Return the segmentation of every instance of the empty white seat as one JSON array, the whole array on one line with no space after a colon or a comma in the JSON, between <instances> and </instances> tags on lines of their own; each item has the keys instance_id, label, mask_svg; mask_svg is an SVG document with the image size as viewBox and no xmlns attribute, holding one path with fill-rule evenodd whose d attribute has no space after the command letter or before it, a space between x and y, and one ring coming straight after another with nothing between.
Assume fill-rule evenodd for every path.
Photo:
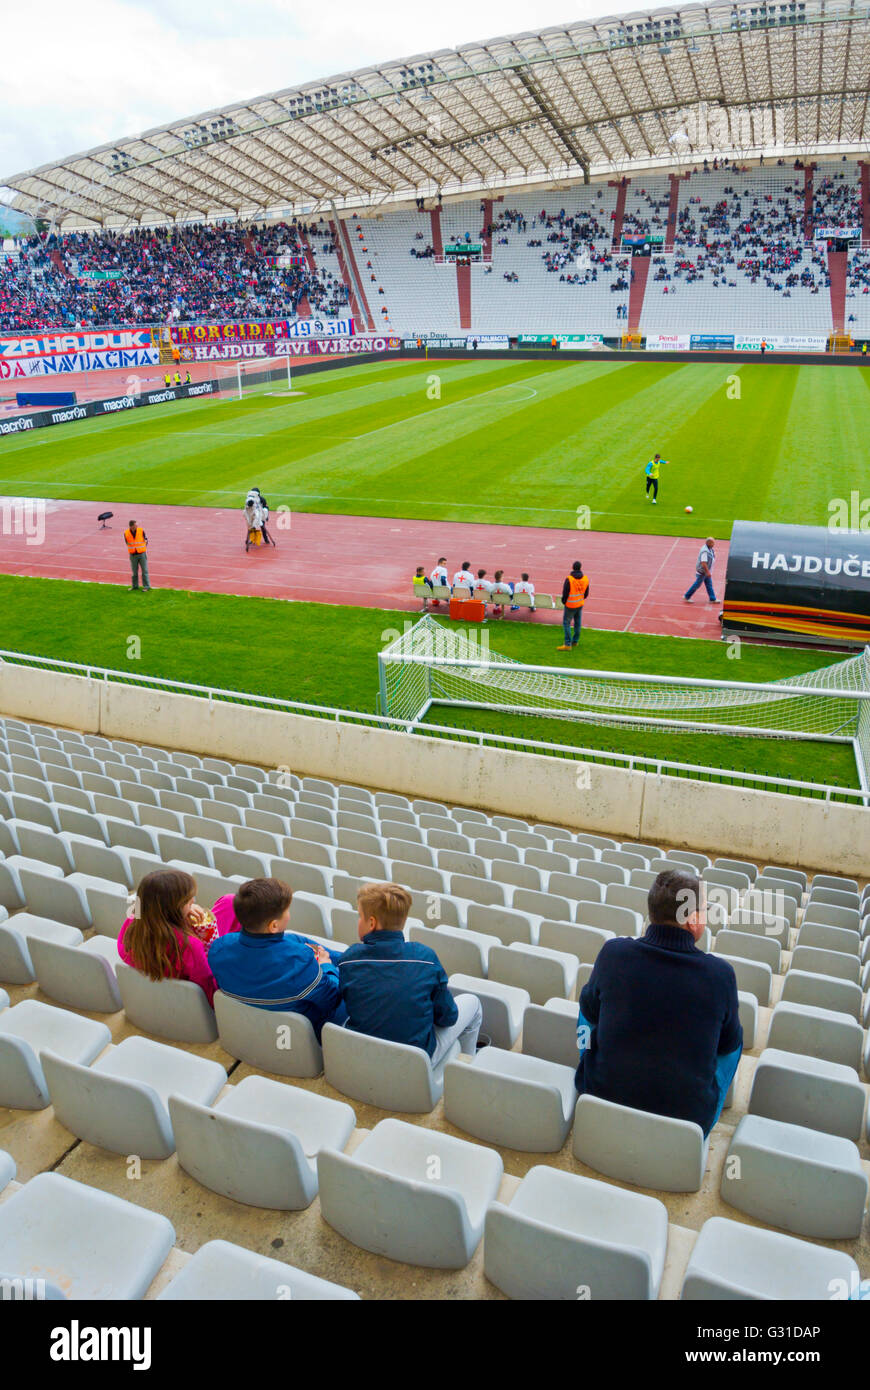
<instances>
[{"instance_id":1,"label":"empty white seat","mask_svg":"<svg viewBox=\"0 0 870 1390\"><path fill-rule=\"evenodd\" d=\"M700 1126L688 1121L641 1111L585 1094L578 1097L572 1143L573 1157L616 1180L663 1191L692 1192L700 1189L706 1168L708 1145Z\"/></svg>"},{"instance_id":2,"label":"empty white seat","mask_svg":"<svg viewBox=\"0 0 870 1390\"><path fill-rule=\"evenodd\" d=\"M495 1046L508 1050L512 1049L520 1034L524 1011L530 1001L529 990L488 979L484 980L460 973L448 976L448 984L454 996L463 993L472 993L480 1000L483 1011L482 1032L487 1035Z\"/></svg>"},{"instance_id":3,"label":"empty white seat","mask_svg":"<svg viewBox=\"0 0 870 1390\"><path fill-rule=\"evenodd\" d=\"M350 1156L324 1148L318 1156L321 1214L328 1224L357 1246L405 1263L437 1268L462 1268L468 1263L483 1234L486 1209L498 1192L503 1172L502 1158L494 1151L442 1133L389 1118L377 1124Z\"/></svg>"},{"instance_id":4,"label":"empty white seat","mask_svg":"<svg viewBox=\"0 0 870 1390\"><path fill-rule=\"evenodd\" d=\"M778 878L785 882L791 883L797 886L802 894L806 892L808 884L807 876L804 871L777 865L765 865L759 877L765 876Z\"/></svg>"},{"instance_id":5,"label":"empty white seat","mask_svg":"<svg viewBox=\"0 0 870 1390\"><path fill-rule=\"evenodd\" d=\"M443 1087L444 1065L460 1051L458 1042L454 1043L438 1067L433 1069L429 1055L421 1048L377 1038L328 1023L322 1029L322 1046L326 1081L342 1094L386 1110L408 1113L429 1113L440 1098Z\"/></svg>"},{"instance_id":6,"label":"empty white seat","mask_svg":"<svg viewBox=\"0 0 870 1390\"><path fill-rule=\"evenodd\" d=\"M26 912L18 913L8 918L4 909L0 909L4 913L0 923L0 981L10 984L31 984L36 978L35 968L32 957L32 943L39 939L74 948L83 941L81 930Z\"/></svg>"},{"instance_id":7,"label":"empty white seat","mask_svg":"<svg viewBox=\"0 0 870 1390\"><path fill-rule=\"evenodd\" d=\"M74 927L81 931L88 930L92 925L92 915L82 888L73 880L54 877L51 866L43 866L43 871L36 871L25 866L23 861L19 873L21 889L29 911L35 915ZM10 860L6 864L11 866L14 861Z\"/></svg>"},{"instance_id":8,"label":"empty white seat","mask_svg":"<svg viewBox=\"0 0 870 1390\"><path fill-rule=\"evenodd\" d=\"M445 1068L443 1105L445 1118L459 1129L489 1143L525 1152L558 1152L564 1144L571 1124L576 1098L573 1068L491 1046L481 1050L469 1063L458 1059Z\"/></svg>"},{"instance_id":9,"label":"empty white seat","mask_svg":"<svg viewBox=\"0 0 870 1390\"><path fill-rule=\"evenodd\" d=\"M640 917L641 925L648 919L648 894L649 884L644 886L633 882L627 885L611 884L606 886L605 897L604 901L606 906L629 910Z\"/></svg>"},{"instance_id":10,"label":"empty white seat","mask_svg":"<svg viewBox=\"0 0 870 1390\"><path fill-rule=\"evenodd\" d=\"M0 1194L15 1177L17 1169L12 1155L5 1150L0 1149Z\"/></svg>"},{"instance_id":11,"label":"empty white seat","mask_svg":"<svg viewBox=\"0 0 870 1390\"><path fill-rule=\"evenodd\" d=\"M777 1004L772 1013L767 1042L769 1047L838 1063L859 1070L863 1040L863 1030L855 1018L845 1014L804 1004L799 1005L785 1001Z\"/></svg>"},{"instance_id":12,"label":"empty white seat","mask_svg":"<svg viewBox=\"0 0 870 1390\"><path fill-rule=\"evenodd\" d=\"M657 1199L546 1166L535 1166L526 1174L508 1206L495 1202L488 1209L485 1226L484 1261L486 1277L510 1298L528 1300L576 1300L581 1296L594 1301L656 1299L660 1288L668 1240L668 1209Z\"/></svg>"},{"instance_id":13,"label":"empty white seat","mask_svg":"<svg viewBox=\"0 0 870 1390\"><path fill-rule=\"evenodd\" d=\"M497 938L502 944L507 945L516 942L528 944L537 938L529 917L522 912L501 907L473 903L469 905L466 917L468 930Z\"/></svg>"},{"instance_id":14,"label":"empty white seat","mask_svg":"<svg viewBox=\"0 0 870 1390\"><path fill-rule=\"evenodd\" d=\"M249 1076L230 1088L211 1108L175 1094L169 1097L169 1112L180 1166L198 1182L225 1197L253 1206L279 1210L295 1210L309 1206L317 1191L317 1154L323 1146L343 1150L355 1126L355 1114L349 1105L314 1093L258 1076Z\"/></svg>"},{"instance_id":15,"label":"empty white seat","mask_svg":"<svg viewBox=\"0 0 870 1390\"><path fill-rule=\"evenodd\" d=\"M840 876L823 874L815 874L812 881L812 890L814 891L820 888L825 888L858 894L858 883L854 879ZM806 879L803 884L806 888Z\"/></svg>"},{"instance_id":16,"label":"empty white seat","mask_svg":"<svg viewBox=\"0 0 870 1390\"><path fill-rule=\"evenodd\" d=\"M605 942L614 938L614 932L589 925L578 925L564 922L542 921L539 930L539 942L540 946L563 952L569 952L582 962L593 963Z\"/></svg>"},{"instance_id":17,"label":"empty white seat","mask_svg":"<svg viewBox=\"0 0 870 1390\"><path fill-rule=\"evenodd\" d=\"M859 934L861 930L861 915L857 908L838 906L816 901L810 898L804 911L803 924L814 923L849 930Z\"/></svg>"},{"instance_id":18,"label":"empty white seat","mask_svg":"<svg viewBox=\"0 0 870 1390\"><path fill-rule=\"evenodd\" d=\"M681 1292L682 1300L720 1301L733 1300L828 1301L832 1296L832 1285L837 1281L846 1290L859 1282L858 1267L850 1256L776 1232L759 1229L714 1216L704 1223L691 1254Z\"/></svg>"},{"instance_id":19,"label":"empty white seat","mask_svg":"<svg viewBox=\"0 0 870 1390\"><path fill-rule=\"evenodd\" d=\"M640 913L629 908L617 906L610 902L600 903L582 903L578 906L575 919L578 925L594 927L622 936L637 936L642 929L643 919Z\"/></svg>"},{"instance_id":20,"label":"empty white seat","mask_svg":"<svg viewBox=\"0 0 870 1390\"><path fill-rule=\"evenodd\" d=\"M765 1007L769 1004L773 973L770 965L760 961L755 961L721 952L720 959L727 961L734 968L738 990L754 994L760 1005Z\"/></svg>"},{"instance_id":21,"label":"empty white seat","mask_svg":"<svg viewBox=\"0 0 870 1390\"><path fill-rule=\"evenodd\" d=\"M90 1013L114 1013L122 1007L116 972L120 958L115 940L96 934L80 945L67 945L35 937L30 942L32 960L40 990L51 998L70 1008Z\"/></svg>"},{"instance_id":22,"label":"empty white seat","mask_svg":"<svg viewBox=\"0 0 870 1390\"><path fill-rule=\"evenodd\" d=\"M494 945L489 952L487 975L488 980L527 990L532 1002L544 1004L552 997L572 998L576 987L578 961L575 955L555 949L515 942L509 946Z\"/></svg>"},{"instance_id":23,"label":"empty white seat","mask_svg":"<svg viewBox=\"0 0 870 1390\"><path fill-rule=\"evenodd\" d=\"M744 861L735 859L718 857L713 862L713 868L728 871L732 871L744 874L754 883L758 875L758 867L750 861Z\"/></svg>"},{"instance_id":24,"label":"empty white seat","mask_svg":"<svg viewBox=\"0 0 870 1390\"><path fill-rule=\"evenodd\" d=\"M855 1070L844 1065L769 1047L763 1051L756 1065L748 1107L748 1113L810 1128L856 1141L861 1136L866 1094Z\"/></svg>"},{"instance_id":25,"label":"empty white seat","mask_svg":"<svg viewBox=\"0 0 870 1390\"><path fill-rule=\"evenodd\" d=\"M796 970L854 982L858 981L860 970L860 963L856 954L845 954L839 951L819 948L811 946L797 945L792 953L790 968Z\"/></svg>"},{"instance_id":26,"label":"empty white seat","mask_svg":"<svg viewBox=\"0 0 870 1390\"><path fill-rule=\"evenodd\" d=\"M47 1084L40 1056L48 1049L84 1066L89 1065L112 1039L106 1024L83 1018L66 1010L43 1004L39 1001L27 999L0 1012L0 1105L15 1109L44 1109L49 1104Z\"/></svg>"},{"instance_id":27,"label":"empty white seat","mask_svg":"<svg viewBox=\"0 0 870 1390\"><path fill-rule=\"evenodd\" d=\"M806 946L858 955L860 946L860 937L859 932L836 926L827 925L805 918L796 938L795 947Z\"/></svg>"},{"instance_id":28,"label":"empty white seat","mask_svg":"<svg viewBox=\"0 0 870 1390\"><path fill-rule=\"evenodd\" d=\"M739 906L743 910L757 915L783 917L788 921L789 928L796 926L797 904L794 897L789 896L778 887L768 882L762 882L761 876L752 888L741 900Z\"/></svg>"},{"instance_id":29,"label":"empty white seat","mask_svg":"<svg viewBox=\"0 0 870 1390\"><path fill-rule=\"evenodd\" d=\"M167 1218L133 1203L55 1173L39 1173L0 1206L0 1262L4 1275L17 1278L45 1279L47 1296L80 1300L141 1300L173 1247L176 1232Z\"/></svg>"},{"instance_id":30,"label":"empty white seat","mask_svg":"<svg viewBox=\"0 0 870 1390\"><path fill-rule=\"evenodd\" d=\"M815 1130L754 1115L743 1116L732 1138L723 1170L721 1194L725 1202L752 1217L796 1235L826 1239L853 1239L860 1236L868 1190L868 1179L862 1167L858 1149L853 1142Z\"/></svg>"},{"instance_id":31,"label":"empty white seat","mask_svg":"<svg viewBox=\"0 0 870 1390\"><path fill-rule=\"evenodd\" d=\"M736 890L741 896L749 890L753 881L749 876L739 871L712 867L703 869L701 877L703 881L708 887L717 886L724 886Z\"/></svg>"},{"instance_id":32,"label":"empty white seat","mask_svg":"<svg viewBox=\"0 0 870 1390\"><path fill-rule=\"evenodd\" d=\"M490 947L500 943L498 938L473 931L442 925L433 928L412 925L409 932L409 940L428 946L434 950L446 974L460 973L485 978Z\"/></svg>"},{"instance_id":33,"label":"empty white seat","mask_svg":"<svg viewBox=\"0 0 870 1390\"><path fill-rule=\"evenodd\" d=\"M449 891L452 896L483 905L504 907L505 903L505 890L501 884L484 879L478 879L464 874L451 874L449 882Z\"/></svg>"},{"instance_id":34,"label":"empty white seat","mask_svg":"<svg viewBox=\"0 0 870 1390\"><path fill-rule=\"evenodd\" d=\"M228 1074L220 1064L142 1037L131 1037L105 1051L91 1067L65 1059L46 1049L42 1057L50 1098L57 1120L80 1139L116 1153L135 1154L144 1159L161 1159L170 1156L176 1147L168 1110L169 1095L179 1095L204 1105L212 1102L226 1083Z\"/></svg>"},{"instance_id":35,"label":"empty white seat","mask_svg":"<svg viewBox=\"0 0 870 1390\"><path fill-rule=\"evenodd\" d=\"M267 1302L271 1300L314 1301L358 1301L358 1295L343 1286L321 1279L282 1262L223 1240L212 1240L201 1246L159 1296L160 1300L192 1300L204 1303L219 1301L254 1301Z\"/></svg>"},{"instance_id":36,"label":"empty white seat","mask_svg":"<svg viewBox=\"0 0 870 1390\"><path fill-rule=\"evenodd\" d=\"M554 872L549 875L548 892L566 899L571 903L590 902L598 904L602 901L605 884L582 874L570 874Z\"/></svg>"},{"instance_id":37,"label":"empty white seat","mask_svg":"<svg viewBox=\"0 0 870 1390\"><path fill-rule=\"evenodd\" d=\"M143 1030L156 1036L184 1042L203 1043L214 1041L217 1037L217 1028L213 1010L200 986L190 981L173 979L154 980L122 961L117 968L118 981L124 1009L130 1021Z\"/></svg>"},{"instance_id":38,"label":"empty white seat","mask_svg":"<svg viewBox=\"0 0 870 1390\"><path fill-rule=\"evenodd\" d=\"M222 1047L233 1057L263 1071L286 1076L305 1078L319 1076L323 1069L322 1051L310 1020L300 1013L266 1009L241 1002L217 990L214 997L214 1009L218 1035Z\"/></svg>"},{"instance_id":39,"label":"empty white seat","mask_svg":"<svg viewBox=\"0 0 870 1390\"><path fill-rule=\"evenodd\" d=\"M578 1006L576 1002L554 997L543 1006L529 1003L524 1012L522 1026L522 1052L526 1055L541 1058L576 1070L579 1054L577 1037L578 1019Z\"/></svg>"},{"instance_id":40,"label":"empty white seat","mask_svg":"<svg viewBox=\"0 0 870 1390\"><path fill-rule=\"evenodd\" d=\"M788 950L790 941L790 925L786 917L763 913L759 909L740 906L730 917L727 923L710 924L717 933L725 925L737 931L762 935L777 942L783 950Z\"/></svg>"},{"instance_id":41,"label":"empty white seat","mask_svg":"<svg viewBox=\"0 0 870 1390\"><path fill-rule=\"evenodd\" d=\"M776 940L760 934L728 929L721 929L715 937L715 953L764 963L769 966L773 973L779 973L781 966L781 946Z\"/></svg>"},{"instance_id":42,"label":"empty white seat","mask_svg":"<svg viewBox=\"0 0 870 1390\"><path fill-rule=\"evenodd\" d=\"M857 1019L861 1017L862 1001L862 991L858 983L789 968L785 975L781 996L781 1000L801 1004L806 1003L814 1006L848 1014Z\"/></svg>"}]
</instances>

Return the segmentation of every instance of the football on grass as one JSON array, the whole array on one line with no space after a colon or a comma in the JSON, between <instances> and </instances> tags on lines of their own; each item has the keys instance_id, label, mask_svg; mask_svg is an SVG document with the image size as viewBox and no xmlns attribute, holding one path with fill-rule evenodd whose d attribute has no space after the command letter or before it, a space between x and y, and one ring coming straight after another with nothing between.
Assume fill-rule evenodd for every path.
<instances>
[{"instance_id":1,"label":"football on grass","mask_svg":"<svg viewBox=\"0 0 870 1390\"><path fill-rule=\"evenodd\" d=\"M693 511L693 507L689 505L685 507L685 512L688 513L692 513Z\"/></svg>"}]
</instances>

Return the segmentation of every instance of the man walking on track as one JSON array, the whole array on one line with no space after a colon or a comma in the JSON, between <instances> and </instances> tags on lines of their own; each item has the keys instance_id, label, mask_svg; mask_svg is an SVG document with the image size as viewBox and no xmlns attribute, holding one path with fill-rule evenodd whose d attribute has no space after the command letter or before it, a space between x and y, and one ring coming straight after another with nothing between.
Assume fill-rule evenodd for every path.
<instances>
[{"instance_id":1,"label":"man walking on track","mask_svg":"<svg viewBox=\"0 0 870 1390\"><path fill-rule=\"evenodd\" d=\"M581 561L574 561L571 572L565 579L562 592L564 644L559 646L557 650L570 650L578 644L582 621L582 609L589 595L589 578L583 574Z\"/></svg>"},{"instance_id":2,"label":"man walking on track","mask_svg":"<svg viewBox=\"0 0 870 1390\"><path fill-rule=\"evenodd\" d=\"M662 459L660 455L656 453L653 459L647 462L645 467L646 485L646 494L648 498L651 491L652 493L652 503L657 504L658 483L660 467L667 461Z\"/></svg>"},{"instance_id":3,"label":"man walking on track","mask_svg":"<svg viewBox=\"0 0 870 1390\"><path fill-rule=\"evenodd\" d=\"M143 528L132 518L124 534L124 538L127 545L130 560L132 579L131 590L139 590L139 573L141 569L144 591L148 592L151 588L149 578L147 558L147 537Z\"/></svg>"},{"instance_id":4,"label":"man walking on track","mask_svg":"<svg viewBox=\"0 0 870 1390\"><path fill-rule=\"evenodd\" d=\"M701 585L705 585L709 600L712 604L718 601L715 594L712 579L712 571L715 559L714 550L715 542L712 537L708 537L699 552L696 567L696 579L684 595L685 601L690 601L692 596Z\"/></svg>"}]
</instances>

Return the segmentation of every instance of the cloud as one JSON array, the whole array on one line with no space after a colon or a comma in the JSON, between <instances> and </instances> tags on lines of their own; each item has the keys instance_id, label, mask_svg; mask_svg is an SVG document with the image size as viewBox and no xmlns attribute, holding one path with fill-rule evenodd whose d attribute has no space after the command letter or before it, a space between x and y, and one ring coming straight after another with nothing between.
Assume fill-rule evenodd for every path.
<instances>
[{"instance_id":1,"label":"cloud","mask_svg":"<svg viewBox=\"0 0 870 1390\"><path fill-rule=\"evenodd\" d=\"M36 55L26 63L7 60L0 68L0 108L8 115L0 130L0 178L172 121L271 91L424 52L529 29L532 9L528 0L482 0L471 13L465 0L445 0L433 7L346 0L310 5L293 0L158 0L84 0L72 7L67 0L41 0L37 16L29 5L6 7L2 24L4 53ZM541 26L564 24L563 0L542 0L534 9L534 24ZM615 10L599 0L573 0L573 20ZM39 47L33 44L34 21L39 25Z\"/></svg>"}]
</instances>

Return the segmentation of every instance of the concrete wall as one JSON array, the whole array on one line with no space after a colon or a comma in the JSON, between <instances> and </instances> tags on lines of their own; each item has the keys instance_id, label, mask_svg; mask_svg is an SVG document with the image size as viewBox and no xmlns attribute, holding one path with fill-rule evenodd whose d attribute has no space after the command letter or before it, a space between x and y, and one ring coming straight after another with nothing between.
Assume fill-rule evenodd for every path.
<instances>
[{"instance_id":1,"label":"concrete wall","mask_svg":"<svg viewBox=\"0 0 870 1390\"><path fill-rule=\"evenodd\" d=\"M245 762L451 803L647 842L867 877L870 811L860 807L668 777L408 735L281 712L252 708L160 691L5 664L0 666L0 712L6 715L142 743Z\"/></svg>"}]
</instances>

